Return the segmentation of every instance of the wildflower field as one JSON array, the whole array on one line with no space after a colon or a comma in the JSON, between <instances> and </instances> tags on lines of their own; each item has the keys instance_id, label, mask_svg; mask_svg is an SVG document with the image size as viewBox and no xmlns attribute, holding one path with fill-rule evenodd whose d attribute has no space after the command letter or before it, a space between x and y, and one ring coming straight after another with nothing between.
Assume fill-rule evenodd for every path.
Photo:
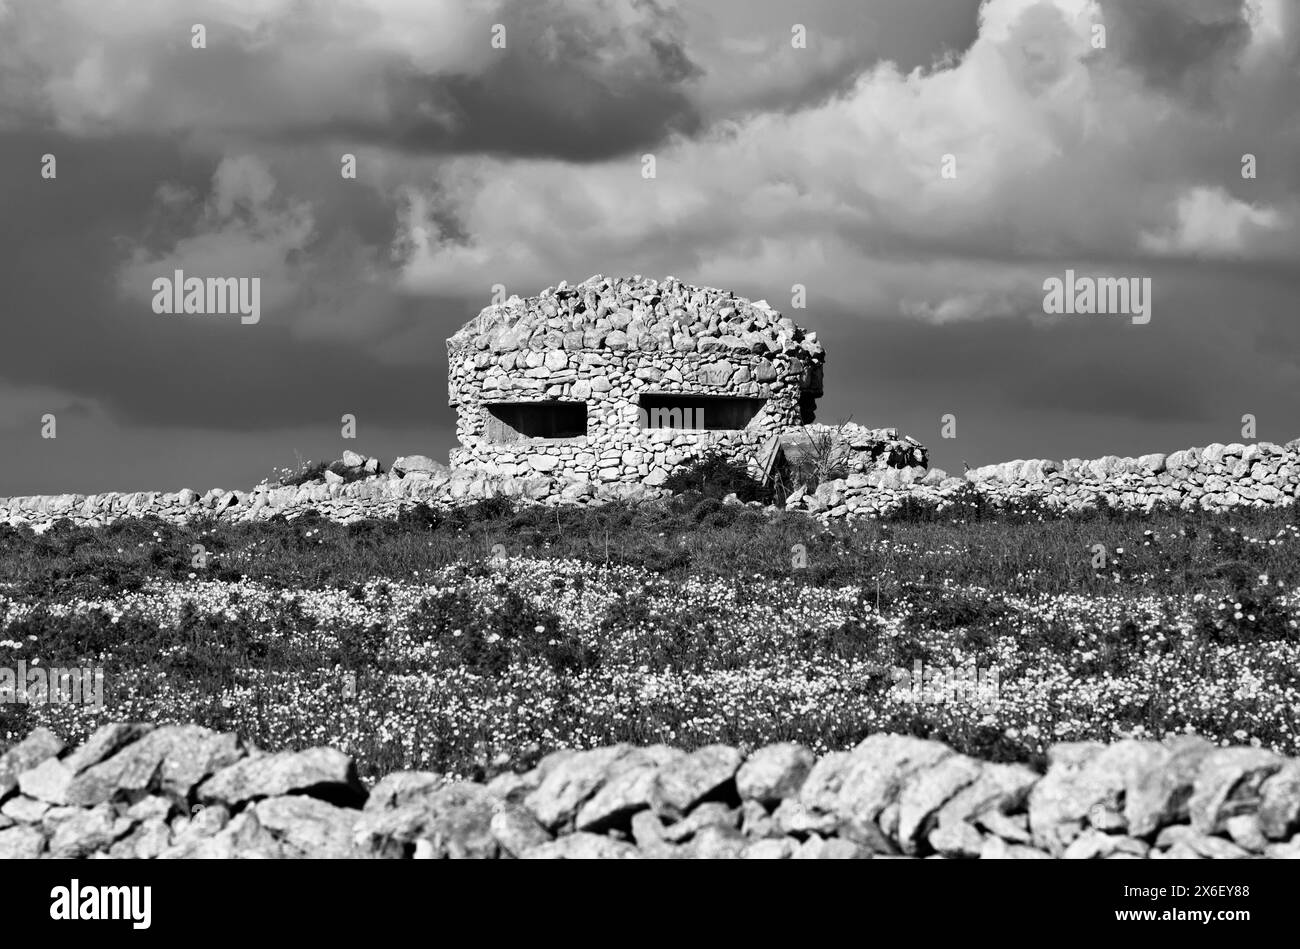
<instances>
[{"instance_id":1,"label":"wildflower field","mask_svg":"<svg viewBox=\"0 0 1300 949\"><path fill-rule=\"evenodd\" d=\"M1052 519L1032 511L908 510L887 521L825 527L811 518L683 495L660 507L520 508L494 501L442 513L419 507L396 520L339 524L313 516L243 524L133 520L95 529L60 524L43 534L0 527L0 668L102 667L104 704L6 701L0 684L0 748L43 723L73 742L107 721L193 722L240 733L268 750L332 744L355 756L366 776L415 767L475 778L529 765L554 748L661 742L688 748L717 741L748 748L781 740L800 741L818 753L848 747L882 729L935 738L982 758L1036 762L1051 742L1190 732L1300 755L1300 526L1289 508L1216 515L1176 512ZM905 674L922 669L992 672L993 689L909 690Z\"/></svg>"}]
</instances>

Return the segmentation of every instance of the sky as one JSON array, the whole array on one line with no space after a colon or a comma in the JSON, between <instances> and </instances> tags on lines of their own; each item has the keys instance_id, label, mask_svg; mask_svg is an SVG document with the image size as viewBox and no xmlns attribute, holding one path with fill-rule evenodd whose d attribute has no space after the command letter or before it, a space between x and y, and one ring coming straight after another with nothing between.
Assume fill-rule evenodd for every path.
<instances>
[{"instance_id":1,"label":"sky","mask_svg":"<svg viewBox=\"0 0 1300 949\"><path fill-rule=\"evenodd\" d=\"M1291 0L496 0L0 0L0 495L251 486L277 469L353 449L385 461L414 452L444 459L456 440L446 393L446 338L490 302L495 285L523 296L595 274L669 276L767 301L823 340L828 354L818 420L898 428L930 447L932 464L952 471L1010 459L1133 455L1243 439L1243 415L1253 416L1260 441L1300 437L1300 5ZM153 280L179 270L190 276L260 277L260 317L155 313ZM1149 321L1114 314L1045 312L1045 281L1076 275L1151 280ZM343 415L355 416L356 439L342 438ZM344 155L355 156L356 178L343 177Z\"/></svg>"}]
</instances>

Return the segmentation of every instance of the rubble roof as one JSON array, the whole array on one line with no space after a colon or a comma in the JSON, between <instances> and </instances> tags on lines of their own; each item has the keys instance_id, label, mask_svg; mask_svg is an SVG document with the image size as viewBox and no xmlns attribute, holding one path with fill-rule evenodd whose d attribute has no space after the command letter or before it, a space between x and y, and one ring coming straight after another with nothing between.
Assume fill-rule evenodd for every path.
<instances>
[{"instance_id":1,"label":"rubble roof","mask_svg":"<svg viewBox=\"0 0 1300 949\"><path fill-rule=\"evenodd\" d=\"M730 350L757 353L787 353L817 360L825 355L815 333L807 332L763 301L752 302L727 290L692 286L670 276L661 281L640 276L616 277L593 276L573 287L564 282L525 299L514 295L504 303L489 305L448 340L449 350L473 349L499 351L523 349L651 349L682 352Z\"/></svg>"}]
</instances>

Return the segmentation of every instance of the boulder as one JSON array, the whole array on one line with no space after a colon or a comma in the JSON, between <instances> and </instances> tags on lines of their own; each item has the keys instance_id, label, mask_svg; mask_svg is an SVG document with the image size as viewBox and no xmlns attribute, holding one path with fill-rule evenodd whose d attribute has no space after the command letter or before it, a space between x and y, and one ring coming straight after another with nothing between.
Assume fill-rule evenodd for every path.
<instances>
[{"instance_id":1,"label":"boulder","mask_svg":"<svg viewBox=\"0 0 1300 949\"><path fill-rule=\"evenodd\" d=\"M45 760L59 755L66 747L63 741L46 728L38 727L29 733L27 737L0 756L0 799L4 798L17 787L20 774L33 768Z\"/></svg>"},{"instance_id":2,"label":"boulder","mask_svg":"<svg viewBox=\"0 0 1300 949\"><path fill-rule=\"evenodd\" d=\"M757 750L749 757L736 773L736 787L741 800L754 800L764 804L773 805L788 797L795 797L815 762L815 757L805 746L786 742L766 746Z\"/></svg>"},{"instance_id":3,"label":"boulder","mask_svg":"<svg viewBox=\"0 0 1300 949\"><path fill-rule=\"evenodd\" d=\"M71 805L91 806L121 798L136 799L148 793L160 793L181 801L186 800L194 786L210 775L242 758L246 751L236 735L218 733L194 724L158 727L101 762L86 769L74 777L68 788L67 799Z\"/></svg>"},{"instance_id":4,"label":"boulder","mask_svg":"<svg viewBox=\"0 0 1300 949\"><path fill-rule=\"evenodd\" d=\"M283 752L244 758L217 772L198 787L197 796L200 801L234 806L250 800L292 794L299 794L349 806L360 806L366 799L366 792L358 778L353 760L341 752L331 748L315 748L299 752Z\"/></svg>"},{"instance_id":5,"label":"boulder","mask_svg":"<svg viewBox=\"0 0 1300 949\"><path fill-rule=\"evenodd\" d=\"M671 815L685 813L707 797L734 792L734 778L743 762L742 755L732 747L718 744L703 747L661 767L657 776L655 790L655 806L658 811Z\"/></svg>"}]
</instances>

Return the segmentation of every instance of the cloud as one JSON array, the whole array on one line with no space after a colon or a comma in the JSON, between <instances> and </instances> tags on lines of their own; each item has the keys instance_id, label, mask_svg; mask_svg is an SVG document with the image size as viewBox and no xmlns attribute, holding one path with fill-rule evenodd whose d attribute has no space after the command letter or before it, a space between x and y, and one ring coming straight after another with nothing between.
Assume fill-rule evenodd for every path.
<instances>
[{"instance_id":1,"label":"cloud","mask_svg":"<svg viewBox=\"0 0 1300 949\"><path fill-rule=\"evenodd\" d=\"M84 134L140 131L211 138L375 144L432 153L478 151L588 159L617 153L656 140L672 129L690 129L698 121L681 87L699 71L683 52L680 18L659 3L567 0L489 0L472 4L447 0L345 0L307 6L288 0L203 0L183 6L115 0L47 0L8 7L0 40L1 83L0 124L45 117L61 130ZM206 49L193 48L190 29L197 23L206 28ZM504 36L504 49L493 45L494 35Z\"/></svg>"},{"instance_id":2,"label":"cloud","mask_svg":"<svg viewBox=\"0 0 1300 949\"><path fill-rule=\"evenodd\" d=\"M808 0L792 6L787 0L714 0L708 3L681 3L681 13L687 24L687 50L692 60L701 64L703 72L690 92L705 117L713 121L771 111L794 112L848 92L858 77L887 60L906 73L915 68L929 69L965 50L975 38L979 0L875 0L871 3L846 3L835 0ZM792 41L795 26L803 28L803 45L796 47Z\"/></svg>"},{"instance_id":3,"label":"cloud","mask_svg":"<svg viewBox=\"0 0 1300 949\"><path fill-rule=\"evenodd\" d=\"M970 284L946 288L906 311L929 320L941 312L990 316L1019 310L1003 306L1007 273L1023 260L1055 260L1082 266L1127 257L1180 255L1282 260L1294 251L1297 221L1289 212L1235 194L1243 188L1237 159L1262 123L1294 124L1294 108L1289 95L1262 102L1250 95L1293 46L1293 23L1221 15L1210 24L1228 23L1212 63L1195 67L1215 82L1221 99L1207 122L1204 103L1174 100L1133 69L1132 53L1096 55L1090 29L1113 11L1085 0L990 0L983 8L981 35L960 60L944 68L903 73L886 62L861 75L843 95L793 113L768 113L720 124L705 136L675 138L657 150L658 178L642 181L637 163L626 158L592 164L580 176L554 162L507 162L481 157L450 160L440 170L439 187L409 201L408 229L434 208L458 220L467 237L450 238L429 226L409 248L402 280L412 290L454 287L467 292L496 283L532 287L601 270L725 272L734 279L768 288L797 278L839 301L877 297L906 260L923 261L943 280L960 268ZM1300 140L1276 137L1263 190L1284 202L1300 188ZM1142 49L1155 43L1179 8L1168 6L1160 16L1112 23ZM956 157L957 179L944 179L939 170L944 155ZM1171 60L1158 75L1183 75ZM1194 27L1200 7L1187 13Z\"/></svg>"},{"instance_id":4,"label":"cloud","mask_svg":"<svg viewBox=\"0 0 1300 949\"><path fill-rule=\"evenodd\" d=\"M1254 249L1267 246L1271 238L1278 235L1290 235L1292 246L1296 246L1297 220L1295 213L1287 214L1276 208L1256 206L1233 197L1223 188L1195 187L1177 199L1177 221L1159 233L1144 234L1141 243L1143 248L1157 254L1249 257Z\"/></svg>"},{"instance_id":5,"label":"cloud","mask_svg":"<svg viewBox=\"0 0 1300 949\"><path fill-rule=\"evenodd\" d=\"M206 198L167 181L156 190L154 220L148 234L124 241L128 256L118 272L118 292L143 307L153 299L153 280L182 270L187 277L258 277L261 282L261 306L270 326L295 338L347 341L380 346L387 333L402 321L402 302L393 289L392 270L379 247L364 241L352 227L338 226L328 234L319 233L311 203L282 193L267 163L251 154L224 158L217 166Z\"/></svg>"},{"instance_id":6,"label":"cloud","mask_svg":"<svg viewBox=\"0 0 1300 949\"><path fill-rule=\"evenodd\" d=\"M1233 63L1249 44L1252 36L1251 8L1247 0L1146 0L1142 4L1121 0L1097 0L1108 27L1108 49L1113 51L1148 84L1157 89L1199 97L1212 94L1215 87L1227 78Z\"/></svg>"},{"instance_id":7,"label":"cloud","mask_svg":"<svg viewBox=\"0 0 1300 949\"><path fill-rule=\"evenodd\" d=\"M262 281L262 305L269 310L284 306L302 290L304 267L296 263L315 235L311 206L277 195L276 183L264 163L252 156L237 156L221 161L214 172L211 191L205 201L171 183L163 183L157 194L157 217L153 233L130 245L129 260L119 273L119 289L125 296L143 303L153 299L152 280L180 270L193 277L259 277ZM148 245L163 245L154 251Z\"/></svg>"}]
</instances>

